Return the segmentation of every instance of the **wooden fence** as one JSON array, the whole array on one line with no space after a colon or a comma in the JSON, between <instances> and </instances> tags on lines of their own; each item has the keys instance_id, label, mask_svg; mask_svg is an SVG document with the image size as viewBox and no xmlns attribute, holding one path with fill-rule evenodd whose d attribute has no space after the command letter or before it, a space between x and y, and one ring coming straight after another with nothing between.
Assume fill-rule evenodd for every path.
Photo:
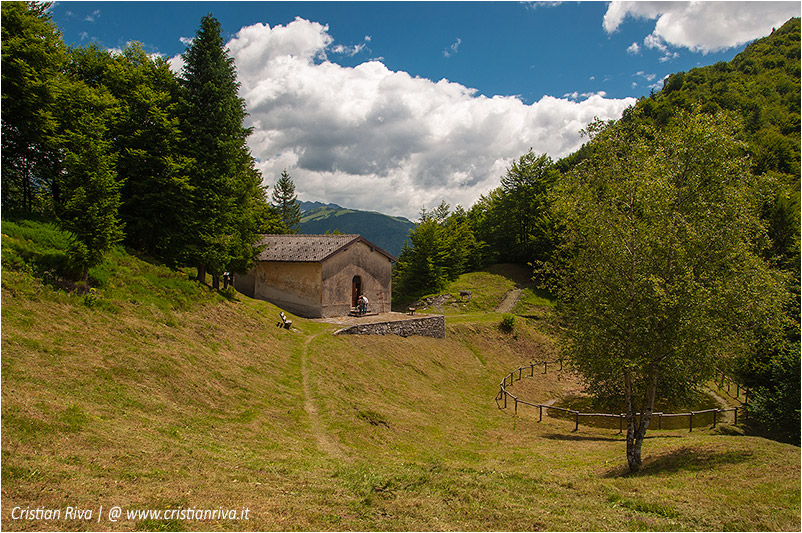
<instances>
[{"instance_id":1,"label":"wooden fence","mask_svg":"<svg viewBox=\"0 0 802 533\"><path fill-rule=\"evenodd\" d=\"M619 433L623 433L624 423L627 415L623 413L616 414L606 413L588 413L546 404L534 403L523 400L508 391L507 387L513 385L515 381L519 381L524 377L534 378L536 366L540 375L540 366L544 368L542 374L546 374L550 364L553 368L559 365L559 372L564 368L562 360L533 363L525 367L520 367L504 377L500 385L500 389L495 401L501 410L508 408L508 399L513 403L515 413L517 416L519 404L539 408L539 418L538 422L542 422L544 409L565 413L576 421L574 431L578 431L580 424L580 419L593 417L619 420ZM651 415L657 418L658 425L657 429L662 429L663 418L688 417L689 432L693 431L694 425L694 417L712 413L712 427L716 427L719 422L719 415L729 412L734 412L734 425L738 425L739 409L743 412L742 416L745 420L748 415L748 390L742 387L720 370L716 368L715 375L717 384L720 390L724 391L725 387L728 395L732 397L731 390L735 387L735 394L734 398L739 399L742 392L744 397L743 405L738 407L723 409L715 408L683 413L671 413L655 412ZM644 413L636 413L635 416L642 416Z\"/></svg>"}]
</instances>

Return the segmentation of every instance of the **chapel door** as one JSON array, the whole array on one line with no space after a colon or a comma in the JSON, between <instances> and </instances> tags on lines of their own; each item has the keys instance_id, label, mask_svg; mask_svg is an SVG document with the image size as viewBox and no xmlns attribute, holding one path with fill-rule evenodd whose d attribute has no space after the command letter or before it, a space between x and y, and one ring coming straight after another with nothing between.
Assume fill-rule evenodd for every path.
<instances>
[{"instance_id":1,"label":"chapel door","mask_svg":"<svg viewBox=\"0 0 802 533\"><path fill-rule=\"evenodd\" d=\"M354 276L352 282L352 307L357 307L358 299L362 292L361 281L361 276Z\"/></svg>"}]
</instances>

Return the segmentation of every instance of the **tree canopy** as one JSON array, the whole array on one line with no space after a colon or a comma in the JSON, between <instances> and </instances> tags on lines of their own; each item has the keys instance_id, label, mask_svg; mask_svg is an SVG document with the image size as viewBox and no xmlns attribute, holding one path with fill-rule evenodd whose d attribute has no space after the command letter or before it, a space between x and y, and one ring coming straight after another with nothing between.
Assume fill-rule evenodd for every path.
<instances>
[{"instance_id":1,"label":"tree canopy","mask_svg":"<svg viewBox=\"0 0 802 533\"><path fill-rule=\"evenodd\" d=\"M630 470L637 471L641 464L641 449L657 396L677 397L688 393L709 378L718 361L728 354L738 353L752 346L758 329L769 327L779 333L782 305L787 299L781 273L772 270L761 254L767 232L759 217L759 203L763 185L751 174L743 143L738 141L738 128L722 115L681 112L660 130L642 121L590 125L589 132L594 154L564 176L553 192L553 210L563 227L562 242L556 267L561 315L568 327L568 353L592 392L621 406L628 416L627 457Z\"/></svg>"}]
</instances>

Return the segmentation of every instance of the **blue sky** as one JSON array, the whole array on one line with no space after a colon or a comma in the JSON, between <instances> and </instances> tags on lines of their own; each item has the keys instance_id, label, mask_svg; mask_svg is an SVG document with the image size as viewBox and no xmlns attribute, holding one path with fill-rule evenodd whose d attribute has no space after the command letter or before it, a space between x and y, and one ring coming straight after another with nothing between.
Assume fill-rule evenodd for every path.
<instances>
[{"instance_id":1,"label":"blue sky","mask_svg":"<svg viewBox=\"0 0 802 533\"><path fill-rule=\"evenodd\" d=\"M437 205L441 199L466 206L494 187L510 162L530 148L558 159L582 145L579 131L595 116L614 119L635 99L661 87L665 75L731 59L749 43L800 12L800 2L414 2L56 2L51 11L66 43L79 46L93 42L115 50L136 39L149 52L162 55L180 69L180 55L203 15L212 12L220 21L238 70L254 133L249 143L268 184L273 183L282 169L287 167L302 198L414 217L421 207Z\"/></svg>"}]
</instances>

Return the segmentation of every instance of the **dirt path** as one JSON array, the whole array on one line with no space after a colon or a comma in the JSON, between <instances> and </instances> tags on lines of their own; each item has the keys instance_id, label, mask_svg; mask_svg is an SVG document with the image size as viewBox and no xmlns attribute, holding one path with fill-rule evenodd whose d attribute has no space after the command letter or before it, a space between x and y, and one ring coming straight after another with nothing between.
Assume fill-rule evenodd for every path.
<instances>
[{"instance_id":1,"label":"dirt path","mask_svg":"<svg viewBox=\"0 0 802 533\"><path fill-rule=\"evenodd\" d=\"M346 459L346 456L334 437L327 432L321 419L317 408L311 394L308 350L311 343L318 335L308 336L304 344L301 359L302 385L304 397L304 409L309 417L312 433L316 440L319 449L330 456L337 459Z\"/></svg>"},{"instance_id":2,"label":"dirt path","mask_svg":"<svg viewBox=\"0 0 802 533\"><path fill-rule=\"evenodd\" d=\"M523 289L513 289L507 293L502 301L497 308L495 312L502 313L510 313L520 298Z\"/></svg>"}]
</instances>

